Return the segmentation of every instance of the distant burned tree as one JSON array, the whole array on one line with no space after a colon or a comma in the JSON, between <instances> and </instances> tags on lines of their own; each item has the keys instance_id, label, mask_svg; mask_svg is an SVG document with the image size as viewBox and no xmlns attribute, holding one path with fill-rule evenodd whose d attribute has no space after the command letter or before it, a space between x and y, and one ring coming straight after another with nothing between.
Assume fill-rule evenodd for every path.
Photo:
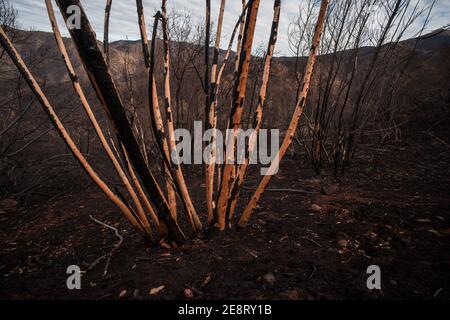
<instances>
[{"instance_id":1,"label":"distant burned tree","mask_svg":"<svg viewBox=\"0 0 450 320\"><path fill-rule=\"evenodd\" d=\"M81 87L58 27L51 0L45 0L56 41L77 97L118 176L128 194L122 196L98 174L77 144L16 49L4 29L0 29L0 42L47 114L52 124L74 157L94 183L148 241L163 241L175 247L200 234L207 227L211 230L223 231L232 227L236 204L249 167L249 158L257 144L257 135L261 127L267 98L267 89L277 37L282 0L274 0L272 26L267 47L259 68L262 72L260 83L254 91L256 104L250 125L254 130L250 138L243 162L225 162L222 166L216 165L216 135L212 135L209 144L209 160L205 165L205 176L207 213L203 215L194 204L181 165L171 157L176 151L174 131L177 122L174 110L173 95L180 113L183 108L183 97L177 102L177 92L173 93L173 87L188 85L183 78L187 68L192 68L202 82L204 105L204 121L207 128L218 128L218 103L227 99L221 94L221 85L225 67L230 61L234 62L232 79L230 110L227 127L231 136L223 155L225 159L233 158L237 148L237 135L242 126L248 96L249 74L251 70L252 51L260 0L242 1L243 10L236 22L227 50L222 57L219 49L226 1L221 0L216 27L212 32L210 0L206 0L205 21L204 31L192 34L183 26L176 27L167 11L167 0L162 0L161 9L154 17L150 41L142 0L136 0L146 79L148 83L148 100L145 104L150 120L158 157L146 157L146 152L133 127L124 101L112 76L107 45L101 50L87 16L79 0L56 0L65 21L69 19L67 8L77 5L81 10L81 28L69 28L70 34L91 83L108 117L112 132L107 134L97 119ZM268 171L275 173L279 164L292 142L306 103L328 7L328 0L322 0L312 35L308 59L296 99L295 108L282 145ZM271 175L265 175L246 205L238 223L242 227L246 226L260 198L271 179ZM177 31L182 38L193 39L199 43L173 46L171 40L177 37ZM163 57L157 55L158 34L162 36ZM162 65L163 84L157 87L158 65ZM152 170L152 165L161 160L162 166L157 173ZM237 43L235 59L231 59L231 50L236 39ZM179 62L174 50L187 58ZM204 60L202 66L197 60L202 51ZM214 43L212 60L210 56L210 43ZM177 202L182 204L182 214L178 213ZM107 1L107 16L110 6L112 1ZM178 84L173 84L172 77L177 79ZM203 42L203 50L198 49ZM105 19L106 32L108 24Z\"/></svg>"},{"instance_id":2,"label":"distant burned tree","mask_svg":"<svg viewBox=\"0 0 450 320\"><path fill-rule=\"evenodd\" d=\"M17 10L15 10L8 0L0 0L0 27L2 27L5 31L13 34L9 34L11 38L14 38L14 33L16 26ZM5 52L3 48L0 52L0 61L3 57Z\"/></svg>"},{"instance_id":3,"label":"distant burned tree","mask_svg":"<svg viewBox=\"0 0 450 320\"><path fill-rule=\"evenodd\" d=\"M0 24L4 29L8 31L11 29L16 27L17 10L15 10L8 0L0 0Z\"/></svg>"},{"instance_id":4,"label":"distant burned tree","mask_svg":"<svg viewBox=\"0 0 450 320\"><path fill-rule=\"evenodd\" d=\"M319 175L325 162L333 165L335 174L343 173L346 167L350 165L362 137L371 133L379 133L382 142L389 136L398 137L399 127L395 117L398 111L397 103L403 77L415 50L414 44L405 47L400 41L416 22L421 20L422 28L416 32L419 36L428 22L435 1L427 2L419 0L347 0L333 2L328 11L323 39L320 50L321 56L318 68L318 76L314 81L317 85L309 102L308 110L299 137ZM304 54L313 29L312 21L317 13L317 1L310 0L307 6L300 8L299 14L291 23L289 41L292 53L298 57ZM296 63L296 75L303 73L299 57Z\"/></svg>"},{"instance_id":5,"label":"distant burned tree","mask_svg":"<svg viewBox=\"0 0 450 320\"><path fill-rule=\"evenodd\" d=\"M191 12L184 10L173 9L167 13L167 37L171 44L170 57L171 83L173 90L174 111L176 115L175 128L183 128L192 129L193 120L200 120L203 114L203 110L198 107L202 105L203 78L204 70L203 57L205 48L204 44L205 34L205 25L201 23L194 23ZM161 34L160 38L164 38Z\"/></svg>"},{"instance_id":6,"label":"distant burned tree","mask_svg":"<svg viewBox=\"0 0 450 320\"><path fill-rule=\"evenodd\" d=\"M26 200L33 189L45 180L37 177L43 169L30 162L20 161L20 157L33 147L37 141L53 129L48 127L48 122L37 123L32 117L36 100L24 84L20 74L14 66L9 62L3 46L0 50L0 78L3 93L0 99L0 198L8 197ZM18 31L17 12L9 0L0 0L0 27L17 43L22 45L28 38ZM42 58L46 57L46 52L41 52L41 57L27 55L27 62L30 67L38 67ZM33 183L26 185L19 183L25 171L35 173ZM54 158L55 162L62 160Z\"/></svg>"}]
</instances>

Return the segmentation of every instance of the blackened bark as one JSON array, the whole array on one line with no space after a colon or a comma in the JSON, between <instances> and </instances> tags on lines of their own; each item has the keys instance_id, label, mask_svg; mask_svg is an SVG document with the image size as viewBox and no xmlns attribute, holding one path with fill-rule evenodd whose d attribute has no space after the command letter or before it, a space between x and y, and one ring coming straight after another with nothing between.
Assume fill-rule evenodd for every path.
<instances>
[{"instance_id":1,"label":"blackened bark","mask_svg":"<svg viewBox=\"0 0 450 320\"><path fill-rule=\"evenodd\" d=\"M134 136L132 129L127 119L125 109L118 91L98 44L94 32L79 0L56 0L57 3L66 22L68 18L67 9L73 5L78 6L81 10L81 29L72 28L69 31L82 61L91 82L98 96L114 124L118 134L128 153L131 161L143 183L151 201L157 209L158 214L167 225L170 238L180 244L185 242L186 238L176 221L171 217L169 207L157 182L147 166L137 141Z\"/></svg>"}]
</instances>

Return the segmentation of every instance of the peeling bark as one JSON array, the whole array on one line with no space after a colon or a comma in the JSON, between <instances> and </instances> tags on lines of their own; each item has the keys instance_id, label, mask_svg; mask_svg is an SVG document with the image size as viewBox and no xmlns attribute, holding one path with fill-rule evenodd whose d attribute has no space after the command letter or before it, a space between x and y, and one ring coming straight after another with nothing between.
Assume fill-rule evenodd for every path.
<instances>
[{"instance_id":1,"label":"peeling bark","mask_svg":"<svg viewBox=\"0 0 450 320\"><path fill-rule=\"evenodd\" d=\"M277 154L278 161L273 161L268 171L274 171L279 164L291 144L297 128L299 120L301 116L306 103L306 99L309 91L311 79L319 47L320 41L324 26L324 22L328 6L329 0L322 0L312 43L309 56L304 75L302 88L298 93L296 106L289 126L282 144ZM249 220L251 215L264 191L267 187L271 179L272 175L265 175L246 206L239 222L239 226L242 227L246 226Z\"/></svg>"},{"instance_id":2,"label":"peeling bark","mask_svg":"<svg viewBox=\"0 0 450 320\"><path fill-rule=\"evenodd\" d=\"M257 137L262 124L262 118L266 100L268 83L270 78L270 74L274 51L277 39L281 7L281 0L275 0L273 10L273 18L267 51L264 61L263 77L259 94L258 103L255 112L252 126L254 130L249 140L249 146L244 159L243 164L238 167L237 174L237 180L233 186L230 198L230 202L228 206L228 210L227 214L228 224L231 224L232 219L242 185L244 181L248 168L250 155L252 154L257 144Z\"/></svg>"},{"instance_id":3,"label":"peeling bark","mask_svg":"<svg viewBox=\"0 0 450 320\"><path fill-rule=\"evenodd\" d=\"M126 204L114 193L98 175L83 155L58 117L48 99L33 76L17 51L2 28L0 26L0 43L3 47L21 74L33 93L36 97L58 133L62 138L67 146L81 166L91 179L107 197L112 202L116 205L127 219L140 231L144 234L144 231L140 224L135 218L133 214Z\"/></svg>"},{"instance_id":4,"label":"peeling bark","mask_svg":"<svg viewBox=\"0 0 450 320\"><path fill-rule=\"evenodd\" d=\"M51 0L45 0L46 5L54 36L59 50L62 56L74 89L100 141L102 146L111 162L124 186L128 192L136 208L136 211L144 229L149 233L149 237L151 238L151 228L139 199L136 193L132 187L128 178L108 143L82 89L78 78L69 57L58 27Z\"/></svg>"},{"instance_id":5,"label":"peeling bark","mask_svg":"<svg viewBox=\"0 0 450 320\"><path fill-rule=\"evenodd\" d=\"M116 86L95 38L95 34L89 22L82 6L79 0L56 0L65 21L68 19L67 13L67 8L72 5L77 5L81 10L81 28L68 30L70 33L90 80L99 98L114 124L119 137L124 146L137 173L141 179L144 186L159 215L164 221L167 226L170 238L179 244L185 243L186 238L180 227L171 215L169 207L160 187L155 178L148 168L139 146L128 121L123 103Z\"/></svg>"},{"instance_id":6,"label":"peeling bark","mask_svg":"<svg viewBox=\"0 0 450 320\"><path fill-rule=\"evenodd\" d=\"M227 210L227 206L231 188L233 183L233 173L235 173L235 163L228 163L234 156L236 145L236 132L240 127L242 113L244 100L246 93L246 88L251 57L251 53L255 28L260 0L255 0L250 2L246 19L239 61L238 71L235 78L236 79L233 92L233 103L230 115L229 123L229 127L232 131L232 137L231 150L226 150L225 163L222 175L221 186L216 208L217 216L217 227L221 230L225 230L225 214Z\"/></svg>"},{"instance_id":7,"label":"peeling bark","mask_svg":"<svg viewBox=\"0 0 450 320\"><path fill-rule=\"evenodd\" d=\"M226 1L222 0L221 2L216 35L213 59L211 70L211 81L209 89L209 99L205 102L208 103L205 115L207 122L207 128L217 128L217 93L216 89L217 85L217 70L219 53L224 11ZM205 182L206 188L207 218L210 224L213 220L213 214L214 206L213 199L216 152L216 137L213 133L210 143L211 143L211 152L209 162L206 166Z\"/></svg>"}]
</instances>

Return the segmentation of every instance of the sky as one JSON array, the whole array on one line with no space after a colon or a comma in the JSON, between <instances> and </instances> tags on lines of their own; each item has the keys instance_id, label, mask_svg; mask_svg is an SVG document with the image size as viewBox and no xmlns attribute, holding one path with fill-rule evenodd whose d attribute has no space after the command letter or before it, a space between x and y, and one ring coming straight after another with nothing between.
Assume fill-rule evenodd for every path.
<instances>
[{"instance_id":1,"label":"sky","mask_svg":"<svg viewBox=\"0 0 450 320\"><path fill-rule=\"evenodd\" d=\"M113 0L110 24L110 41L125 39L135 40L140 38L137 20L135 0ZM44 0L10 0L11 4L18 10L19 22L23 28L45 31L51 31ZM282 0L282 6L278 40L276 50L276 55L292 55L289 49L288 40L288 31L289 23L295 16L298 11L299 4L305 0ZM255 36L255 46L266 44L270 33L273 11L273 0L262 0L261 2ZM96 32L99 39L103 38L104 0L82 0L81 2ZM226 4L223 28L222 48L226 48L230 36L241 11L241 0L228 0ZM433 10L430 23L424 32L434 30L450 23L450 0L437 0L437 4ZM204 17L205 5L205 0L167 0L168 7L192 12L194 19L200 21ZM148 23L155 12L159 9L161 0L143 0L147 22ZM211 0L212 8L212 20L216 21L219 10L220 0ZM418 20L411 28L410 35L420 28ZM65 28L61 28L64 24L60 18L60 25L63 35L67 36L68 34ZM433 0L422 0L427 3ZM56 4L54 4L55 12L57 9ZM59 11L56 16L60 17Z\"/></svg>"}]
</instances>

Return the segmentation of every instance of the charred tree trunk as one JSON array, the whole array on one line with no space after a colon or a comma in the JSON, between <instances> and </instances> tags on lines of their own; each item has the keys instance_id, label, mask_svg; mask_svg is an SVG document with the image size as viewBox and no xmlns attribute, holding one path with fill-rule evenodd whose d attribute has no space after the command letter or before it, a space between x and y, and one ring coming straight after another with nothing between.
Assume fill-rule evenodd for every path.
<instances>
[{"instance_id":1,"label":"charred tree trunk","mask_svg":"<svg viewBox=\"0 0 450 320\"><path fill-rule=\"evenodd\" d=\"M218 80L217 77L217 71L219 55L220 43L222 28L225 5L226 1L222 0L221 2L216 35L214 52L211 73L211 82L209 88L209 99L205 99L209 106L206 110L205 118L207 119L207 128L216 129L217 125L217 96L216 98L217 93L216 88ZM211 138L210 144L211 152L209 156L208 162L206 165L206 171L205 178L206 192L207 214L209 223L213 222L213 218L214 202L213 204L215 167L216 155L216 140L215 131L214 131Z\"/></svg>"},{"instance_id":2,"label":"charred tree trunk","mask_svg":"<svg viewBox=\"0 0 450 320\"><path fill-rule=\"evenodd\" d=\"M225 230L225 215L227 210L227 206L230 195L230 191L232 186L236 168L235 164L230 162L234 162L234 158L236 146L236 132L240 129L240 125L247 84L254 34L260 0L250 1L245 25L239 61L239 65L233 92L233 102L229 122L229 129L231 129L231 150L226 150L225 163L222 175L221 186L217 203L217 227L221 230Z\"/></svg>"},{"instance_id":3,"label":"charred tree trunk","mask_svg":"<svg viewBox=\"0 0 450 320\"><path fill-rule=\"evenodd\" d=\"M104 42L103 40L104 53L107 65L109 65L110 58L109 55L109 27L110 15L112 4L112 0L107 0L105 8L104 28Z\"/></svg>"},{"instance_id":4,"label":"charred tree trunk","mask_svg":"<svg viewBox=\"0 0 450 320\"><path fill-rule=\"evenodd\" d=\"M98 96L114 124L121 141L123 144L137 173L141 179L145 188L163 221L166 223L170 238L178 244L182 244L186 241L186 237L175 220L171 216L169 207L160 187L155 178L148 168L137 141L134 136L132 129L127 119L125 109L111 74L101 51L98 46L94 32L83 9L79 0L56 0L65 21L68 19L67 12L68 7L73 5L78 6L81 10L81 29L73 28L69 30L70 33L90 80Z\"/></svg>"},{"instance_id":5,"label":"charred tree trunk","mask_svg":"<svg viewBox=\"0 0 450 320\"><path fill-rule=\"evenodd\" d=\"M56 130L79 163L91 179L101 190L121 211L124 215L140 232L145 233L142 227L126 203L120 199L120 196L116 195L98 175L85 158L71 137L54 110L48 99L18 53L1 26L0 29L0 43L8 54L30 88L40 103Z\"/></svg>"},{"instance_id":6,"label":"charred tree trunk","mask_svg":"<svg viewBox=\"0 0 450 320\"><path fill-rule=\"evenodd\" d=\"M270 181L272 177L269 172L275 172L278 167L281 160L287 151L292 141L297 129L298 123L306 103L306 99L309 91L311 79L318 51L326 14L328 6L329 0L322 0L319 14L316 26L308 60L304 75L302 88L298 93L296 106L291 121L280 149L277 153L275 160L269 168L268 174L262 180L247 205L240 219L239 224L242 227L247 225L248 221L260 198Z\"/></svg>"},{"instance_id":7,"label":"charred tree trunk","mask_svg":"<svg viewBox=\"0 0 450 320\"><path fill-rule=\"evenodd\" d=\"M129 179L120 164L117 158L114 154L106 139L81 87L80 83L69 57L58 27L51 0L45 0L48 13L57 45L63 59L74 89L102 145L108 157L112 163L118 175L135 205L139 218L143 225L145 230L151 235L151 229L143 208L137 195L130 183Z\"/></svg>"},{"instance_id":8,"label":"charred tree trunk","mask_svg":"<svg viewBox=\"0 0 450 320\"><path fill-rule=\"evenodd\" d=\"M274 0L273 19L269 41L267 50L264 62L264 66L262 82L260 90L258 103L256 108L252 126L254 130L249 140L249 146L244 159L243 164L238 167L237 174L237 180L233 186L228 207L227 217L230 224L233 216L236 204L239 197L240 189L244 181L247 171L249 163L249 157L253 152L257 144L257 136L262 124L263 113L265 105L268 85L272 63L273 56L277 39L279 22L281 7L281 0Z\"/></svg>"}]
</instances>

